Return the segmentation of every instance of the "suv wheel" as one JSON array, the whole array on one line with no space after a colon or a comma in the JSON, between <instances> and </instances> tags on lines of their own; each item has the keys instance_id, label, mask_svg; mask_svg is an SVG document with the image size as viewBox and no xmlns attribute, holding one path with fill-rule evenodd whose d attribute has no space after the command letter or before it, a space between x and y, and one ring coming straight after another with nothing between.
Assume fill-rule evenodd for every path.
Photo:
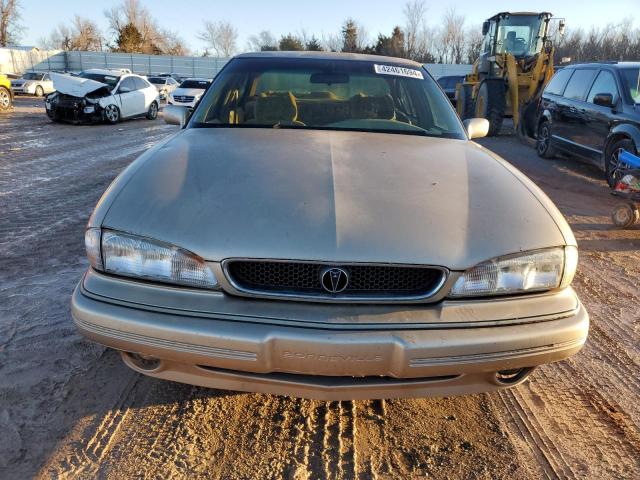
<instances>
[{"instance_id":1,"label":"suv wheel","mask_svg":"<svg viewBox=\"0 0 640 480\"><path fill-rule=\"evenodd\" d=\"M626 138L617 141L610 146L607 150L607 155L605 159L605 166L606 178L609 186L613 188L617 182L621 178L619 170L619 155L625 150L636 155L636 149L632 140Z\"/></svg>"},{"instance_id":2,"label":"suv wheel","mask_svg":"<svg viewBox=\"0 0 640 480\"><path fill-rule=\"evenodd\" d=\"M540 125L538 129L536 140L536 148L538 155L542 158L549 159L554 158L556 153L555 149L552 144L552 140L551 129L550 125L548 121L543 121Z\"/></svg>"}]
</instances>

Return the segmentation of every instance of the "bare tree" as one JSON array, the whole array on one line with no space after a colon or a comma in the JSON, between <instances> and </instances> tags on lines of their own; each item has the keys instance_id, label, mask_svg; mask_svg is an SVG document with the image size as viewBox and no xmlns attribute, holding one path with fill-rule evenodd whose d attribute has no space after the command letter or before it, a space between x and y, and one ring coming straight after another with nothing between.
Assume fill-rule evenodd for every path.
<instances>
[{"instance_id":1,"label":"bare tree","mask_svg":"<svg viewBox=\"0 0 640 480\"><path fill-rule=\"evenodd\" d=\"M468 29L466 33L466 63L472 64L479 58L482 48L483 39L481 26L477 26Z\"/></svg>"},{"instance_id":2,"label":"bare tree","mask_svg":"<svg viewBox=\"0 0 640 480\"><path fill-rule=\"evenodd\" d=\"M223 21L216 22L206 21L203 26L203 30L198 34L198 38L206 43L208 47L212 49L218 57L230 57L237 51L237 44L238 32L231 23Z\"/></svg>"},{"instance_id":3,"label":"bare tree","mask_svg":"<svg viewBox=\"0 0 640 480\"><path fill-rule=\"evenodd\" d=\"M122 0L122 3L109 9L104 12L109 24L109 28L114 38L111 48L116 51L153 54L163 54L168 45L178 51L186 49L181 39L171 32L160 28L148 9L137 0ZM174 47L178 44L179 48Z\"/></svg>"},{"instance_id":4,"label":"bare tree","mask_svg":"<svg viewBox=\"0 0 640 480\"><path fill-rule=\"evenodd\" d=\"M403 12L405 19L405 25L404 29L405 37L405 48L408 58L414 59L419 55L419 51L424 49L423 43L424 39L422 35L426 24L425 19L427 8L424 0L413 0L405 4Z\"/></svg>"},{"instance_id":5,"label":"bare tree","mask_svg":"<svg viewBox=\"0 0 640 480\"><path fill-rule=\"evenodd\" d=\"M247 46L247 50L252 51L272 51L278 49L278 42L274 35L268 30L262 30L259 34L255 35L251 35L248 40Z\"/></svg>"},{"instance_id":6,"label":"bare tree","mask_svg":"<svg viewBox=\"0 0 640 480\"><path fill-rule=\"evenodd\" d=\"M442 59L443 63L462 63L465 50L465 32L464 27L465 19L464 15L458 15L454 7L450 7L447 11L444 17L440 38L440 42L442 47Z\"/></svg>"},{"instance_id":7,"label":"bare tree","mask_svg":"<svg viewBox=\"0 0 640 480\"><path fill-rule=\"evenodd\" d=\"M322 44L325 49L332 52L338 52L342 50L343 44L343 38L341 33L333 33L325 36L323 33L322 38Z\"/></svg>"},{"instance_id":8,"label":"bare tree","mask_svg":"<svg viewBox=\"0 0 640 480\"><path fill-rule=\"evenodd\" d=\"M88 19L75 15L70 25L61 24L51 32L50 36L44 41L45 48L67 50L92 51L101 51L103 42L102 34L96 23Z\"/></svg>"},{"instance_id":9,"label":"bare tree","mask_svg":"<svg viewBox=\"0 0 640 480\"><path fill-rule=\"evenodd\" d=\"M20 23L19 0L0 0L0 47L6 47L16 43L23 28Z\"/></svg>"}]
</instances>

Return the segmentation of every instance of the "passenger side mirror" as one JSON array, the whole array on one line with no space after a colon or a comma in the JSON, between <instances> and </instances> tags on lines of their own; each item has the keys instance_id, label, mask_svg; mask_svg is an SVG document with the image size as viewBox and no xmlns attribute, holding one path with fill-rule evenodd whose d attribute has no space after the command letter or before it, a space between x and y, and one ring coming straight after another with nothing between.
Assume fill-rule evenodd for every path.
<instances>
[{"instance_id":1,"label":"passenger side mirror","mask_svg":"<svg viewBox=\"0 0 640 480\"><path fill-rule=\"evenodd\" d=\"M564 19L562 19L559 21L558 32L560 36L564 36L566 24Z\"/></svg>"},{"instance_id":2,"label":"passenger side mirror","mask_svg":"<svg viewBox=\"0 0 640 480\"><path fill-rule=\"evenodd\" d=\"M483 118L472 118L470 119L464 120L463 124L466 128L469 139L481 138L486 137L489 131L490 124L488 120Z\"/></svg>"},{"instance_id":3,"label":"passenger side mirror","mask_svg":"<svg viewBox=\"0 0 640 480\"><path fill-rule=\"evenodd\" d=\"M605 107L612 108L615 106L613 101L613 97L611 94L607 93L599 93L595 95L593 100L594 104Z\"/></svg>"},{"instance_id":4,"label":"passenger side mirror","mask_svg":"<svg viewBox=\"0 0 640 480\"><path fill-rule=\"evenodd\" d=\"M482 25L482 35L484 36L489 32L490 24L488 21L484 21Z\"/></svg>"},{"instance_id":5,"label":"passenger side mirror","mask_svg":"<svg viewBox=\"0 0 640 480\"><path fill-rule=\"evenodd\" d=\"M163 111L163 117L166 123L173 125L179 125L181 129L187 122L189 115L189 110L187 107L171 105L167 105Z\"/></svg>"}]
</instances>

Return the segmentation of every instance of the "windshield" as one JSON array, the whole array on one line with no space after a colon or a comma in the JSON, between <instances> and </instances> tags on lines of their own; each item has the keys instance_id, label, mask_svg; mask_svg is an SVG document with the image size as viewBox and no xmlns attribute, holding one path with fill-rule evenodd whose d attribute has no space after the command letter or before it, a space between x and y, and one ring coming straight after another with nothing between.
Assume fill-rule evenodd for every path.
<instances>
[{"instance_id":1,"label":"windshield","mask_svg":"<svg viewBox=\"0 0 640 480\"><path fill-rule=\"evenodd\" d=\"M148 81L154 84L158 84L163 85L165 84L167 79L162 77L150 77L149 76Z\"/></svg>"},{"instance_id":2,"label":"windshield","mask_svg":"<svg viewBox=\"0 0 640 480\"><path fill-rule=\"evenodd\" d=\"M628 92L631 99L635 103L640 103L640 68L627 68L622 70L622 76L625 86L625 91Z\"/></svg>"},{"instance_id":3,"label":"windshield","mask_svg":"<svg viewBox=\"0 0 640 480\"><path fill-rule=\"evenodd\" d=\"M409 134L461 139L466 138L460 123L447 98L422 68L375 64L369 61L286 58L241 58L232 61L217 77L198 107L190 124L193 127L251 127L350 130Z\"/></svg>"},{"instance_id":4,"label":"windshield","mask_svg":"<svg viewBox=\"0 0 640 480\"><path fill-rule=\"evenodd\" d=\"M496 48L496 54L510 53L517 57L531 56L536 54L541 51L542 46L544 21L536 15L528 16L519 15L515 16L512 15L500 20L498 26Z\"/></svg>"},{"instance_id":5,"label":"windshield","mask_svg":"<svg viewBox=\"0 0 640 480\"><path fill-rule=\"evenodd\" d=\"M185 80L187 81L183 81L180 85L179 88L188 89L207 89L210 84L210 82L205 80Z\"/></svg>"},{"instance_id":6,"label":"windshield","mask_svg":"<svg viewBox=\"0 0 640 480\"><path fill-rule=\"evenodd\" d=\"M86 78L109 85L111 87L115 87L119 80L119 76L85 72L81 72L78 76L82 78Z\"/></svg>"},{"instance_id":7,"label":"windshield","mask_svg":"<svg viewBox=\"0 0 640 480\"><path fill-rule=\"evenodd\" d=\"M42 80L43 76L43 74L30 72L28 73L23 74L22 78L25 80Z\"/></svg>"}]
</instances>

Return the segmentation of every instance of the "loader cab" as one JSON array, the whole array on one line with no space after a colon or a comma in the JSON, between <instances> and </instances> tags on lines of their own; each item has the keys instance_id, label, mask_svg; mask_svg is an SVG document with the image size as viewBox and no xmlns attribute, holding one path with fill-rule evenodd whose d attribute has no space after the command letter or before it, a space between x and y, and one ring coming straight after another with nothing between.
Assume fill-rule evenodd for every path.
<instances>
[{"instance_id":1,"label":"loader cab","mask_svg":"<svg viewBox=\"0 0 640 480\"><path fill-rule=\"evenodd\" d=\"M540 53L547 37L548 24L552 14L546 12L540 13L516 13L502 12L492 17L483 23L483 42L478 71L487 74L492 74L492 66L496 62L491 60L497 55L510 54L518 60L533 57Z\"/></svg>"}]
</instances>

